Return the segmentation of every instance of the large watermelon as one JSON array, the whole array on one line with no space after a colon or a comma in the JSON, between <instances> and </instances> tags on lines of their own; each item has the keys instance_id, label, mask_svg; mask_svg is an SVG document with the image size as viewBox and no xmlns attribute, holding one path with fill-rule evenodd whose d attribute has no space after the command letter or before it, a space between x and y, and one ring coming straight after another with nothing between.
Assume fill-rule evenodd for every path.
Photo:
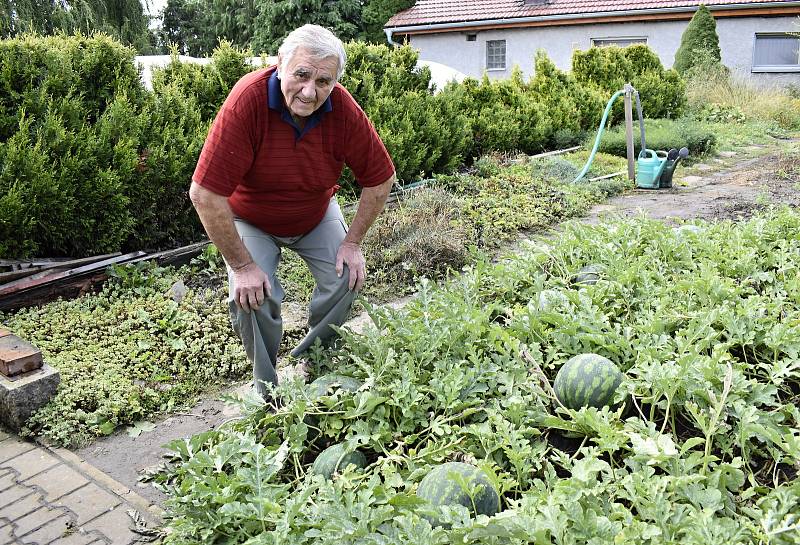
<instances>
[{"instance_id":1,"label":"large watermelon","mask_svg":"<svg viewBox=\"0 0 800 545\"><path fill-rule=\"evenodd\" d=\"M309 386L314 395L318 397L331 394L338 389L350 392L355 392L362 386L362 382L355 378L332 373L320 377L313 381Z\"/></svg>"},{"instance_id":2,"label":"large watermelon","mask_svg":"<svg viewBox=\"0 0 800 545\"><path fill-rule=\"evenodd\" d=\"M590 353L575 356L567 361L558 372L554 384L554 388L557 398L564 406L576 410L586 406L598 408L611 404L616 391L622 380L623 375L614 363L601 355Z\"/></svg>"},{"instance_id":3,"label":"large watermelon","mask_svg":"<svg viewBox=\"0 0 800 545\"><path fill-rule=\"evenodd\" d=\"M446 505L461 505L468 508L473 515L480 514L491 516L497 513L500 509L500 497L484 472L475 466L460 462L449 462L436 467L427 474L420 483L416 495L436 507ZM469 490L465 491L457 480L452 477L459 474L466 482Z\"/></svg>"},{"instance_id":4,"label":"large watermelon","mask_svg":"<svg viewBox=\"0 0 800 545\"><path fill-rule=\"evenodd\" d=\"M348 450L345 443L337 443L327 448L320 453L315 460L311 469L312 473L322 475L327 479L331 478L333 474L344 469L351 464L363 469L367 464L365 455L357 450Z\"/></svg>"}]
</instances>

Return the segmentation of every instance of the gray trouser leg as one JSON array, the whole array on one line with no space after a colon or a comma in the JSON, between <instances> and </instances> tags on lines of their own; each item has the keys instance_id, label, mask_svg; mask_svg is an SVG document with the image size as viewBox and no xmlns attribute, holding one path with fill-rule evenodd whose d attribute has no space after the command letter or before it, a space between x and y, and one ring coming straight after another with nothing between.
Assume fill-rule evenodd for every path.
<instances>
[{"instance_id":1,"label":"gray trouser leg","mask_svg":"<svg viewBox=\"0 0 800 545\"><path fill-rule=\"evenodd\" d=\"M272 292L271 296L266 298L263 305L257 311L245 312L232 300L235 289L234 278L230 269L228 270L229 292L228 303L231 320L234 329L241 339L248 358L253 364L254 383L257 391L263 396L265 392L264 383L278 384L275 366L282 333L281 304L284 297L284 291L275 273L281 254L281 249L271 236L243 221L237 220L235 224L239 235L256 264L269 276Z\"/></svg>"},{"instance_id":2,"label":"gray trouser leg","mask_svg":"<svg viewBox=\"0 0 800 545\"><path fill-rule=\"evenodd\" d=\"M336 200L332 198L325 216L318 226L289 247L304 259L316 281L316 285L309 308L309 332L305 337L291 352L292 356L298 356L312 345L317 338L324 342L334 336L335 332L330 325L340 326L346 320L356 294L348 288L349 271L345 265L341 278L337 276L335 268L337 251L347 232L343 216Z\"/></svg>"}]
</instances>

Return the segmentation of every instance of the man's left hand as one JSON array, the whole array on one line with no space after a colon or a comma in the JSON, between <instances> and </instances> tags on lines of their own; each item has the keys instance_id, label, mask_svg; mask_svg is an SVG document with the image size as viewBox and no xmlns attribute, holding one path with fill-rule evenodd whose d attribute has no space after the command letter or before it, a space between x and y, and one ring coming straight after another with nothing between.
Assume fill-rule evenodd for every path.
<instances>
[{"instance_id":1,"label":"man's left hand","mask_svg":"<svg viewBox=\"0 0 800 545\"><path fill-rule=\"evenodd\" d=\"M351 242L343 241L338 249L336 261L336 271L338 276L341 277L344 269L344 265L347 265L349 272L349 281L348 285L350 290L360 291L364 283L366 274L365 259L359 244Z\"/></svg>"}]
</instances>

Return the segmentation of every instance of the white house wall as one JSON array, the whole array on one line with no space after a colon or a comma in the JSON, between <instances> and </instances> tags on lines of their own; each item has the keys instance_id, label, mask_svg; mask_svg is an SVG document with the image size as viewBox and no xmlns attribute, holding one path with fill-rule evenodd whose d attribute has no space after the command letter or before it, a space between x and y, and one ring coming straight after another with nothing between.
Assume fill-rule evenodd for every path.
<instances>
[{"instance_id":1,"label":"white house wall","mask_svg":"<svg viewBox=\"0 0 800 545\"><path fill-rule=\"evenodd\" d=\"M506 69L487 71L490 78L504 78L509 76L514 65L518 65L527 76L533 73L533 58L538 49L542 48L561 70L570 70L572 50L590 48L593 38L647 37L647 45L657 53L666 67L671 67L683 32L689 21L666 22L638 22L491 30L471 32L477 35L475 41L467 41L467 32L452 32L411 36L411 45L420 51L420 59L445 64L469 76L482 77L486 64L486 41L506 39ZM800 20L796 17L748 17L717 19L717 30L720 40L723 64L747 77L752 77L760 83L800 83L800 73L751 73L755 32L800 32Z\"/></svg>"}]
</instances>

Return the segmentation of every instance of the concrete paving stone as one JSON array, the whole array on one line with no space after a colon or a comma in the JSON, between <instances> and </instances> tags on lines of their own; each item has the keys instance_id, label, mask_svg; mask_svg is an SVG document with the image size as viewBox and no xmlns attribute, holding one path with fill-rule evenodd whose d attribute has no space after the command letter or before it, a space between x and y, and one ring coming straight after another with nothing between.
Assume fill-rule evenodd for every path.
<instances>
[{"instance_id":1,"label":"concrete paving stone","mask_svg":"<svg viewBox=\"0 0 800 545\"><path fill-rule=\"evenodd\" d=\"M40 448L36 448L17 457L12 460L14 467L18 473L18 481L22 482L50 468L59 464L59 460Z\"/></svg>"},{"instance_id":2,"label":"concrete paving stone","mask_svg":"<svg viewBox=\"0 0 800 545\"><path fill-rule=\"evenodd\" d=\"M115 545L128 545L138 540L141 536L131 531L128 527L132 524L132 520L126 512L126 506L120 506L82 527L87 530L97 530L105 536Z\"/></svg>"},{"instance_id":3,"label":"concrete paving stone","mask_svg":"<svg viewBox=\"0 0 800 545\"><path fill-rule=\"evenodd\" d=\"M5 507L17 502L30 495L36 495L40 497L35 489L18 485L8 488L0 493L0 517L6 517L6 511Z\"/></svg>"},{"instance_id":4,"label":"concrete paving stone","mask_svg":"<svg viewBox=\"0 0 800 545\"><path fill-rule=\"evenodd\" d=\"M0 429L0 442L2 442L12 436L2 429Z\"/></svg>"},{"instance_id":5,"label":"concrete paving stone","mask_svg":"<svg viewBox=\"0 0 800 545\"><path fill-rule=\"evenodd\" d=\"M2 492L9 488L17 484L17 478L16 473L8 468L0 470L0 492Z\"/></svg>"},{"instance_id":6,"label":"concrete paving stone","mask_svg":"<svg viewBox=\"0 0 800 545\"><path fill-rule=\"evenodd\" d=\"M62 463L47 470L25 481L25 485L35 485L40 487L44 492L44 500L52 502L86 485L90 481L85 477L67 465Z\"/></svg>"},{"instance_id":7,"label":"concrete paving stone","mask_svg":"<svg viewBox=\"0 0 800 545\"><path fill-rule=\"evenodd\" d=\"M22 537L47 525L60 517L70 516L64 508L59 509L47 506L43 506L38 509L18 519L14 522L15 528L15 536Z\"/></svg>"},{"instance_id":8,"label":"concrete paving stone","mask_svg":"<svg viewBox=\"0 0 800 545\"><path fill-rule=\"evenodd\" d=\"M89 484L67 495L63 496L52 505L66 507L77 515L77 521L78 525L82 526L93 519L121 504L121 500L117 497L104 490L94 483Z\"/></svg>"},{"instance_id":9,"label":"concrete paving stone","mask_svg":"<svg viewBox=\"0 0 800 545\"><path fill-rule=\"evenodd\" d=\"M74 518L63 514L61 516L54 519L34 531L24 534L21 529L17 529L17 533L20 537L20 541L26 544L35 544L40 545L50 543L66 536L75 531Z\"/></svg>"},{"instance_id":10,"label":"concrete paving stone","mask_svg":"<svg viewBox=\"0 0 800 545\"><path fill-rule=\"evenodd\" d=\"M13 526L9 524L4 524L0 522L0 545L9 545L18 543L16 539L13 535Z\"/></svg>"},{"instance_id":11,"label":"concrete paving stone","mask_svg":"<svg viewBox=\"0 0 800 545\"><path fill-rule=\"evenodd\" d=\"M2 508L2 517L7 519L12 522L13 522L38 509L42 506L40 494L32 493L14 502L3 507Z\"/></svg>"},{"instance_id":12,"label":"concrete paving stone","mask_svg":"<svg viewBox=\"0 0 800 545\"><path fill-rule=\"evenodd\" d=\"M6 440L0 443L0 468L5 467L15 467L13 459L21 454L35 449L37 447L32 443L13 438L14 439Z\"/></svg>"},{"instance_id":13,"label":"concrete paving stone","mask_svg":"<svg viewBox=\"0 0 800 545\"><path fill-rule=\"evenodd\" d=\"M49 543L42 541L40 545L91 545L104 545L108 542L100 539L96 533L88 533L80 529L73 528L71 532Z\"/></svg>"}]
</instances>

